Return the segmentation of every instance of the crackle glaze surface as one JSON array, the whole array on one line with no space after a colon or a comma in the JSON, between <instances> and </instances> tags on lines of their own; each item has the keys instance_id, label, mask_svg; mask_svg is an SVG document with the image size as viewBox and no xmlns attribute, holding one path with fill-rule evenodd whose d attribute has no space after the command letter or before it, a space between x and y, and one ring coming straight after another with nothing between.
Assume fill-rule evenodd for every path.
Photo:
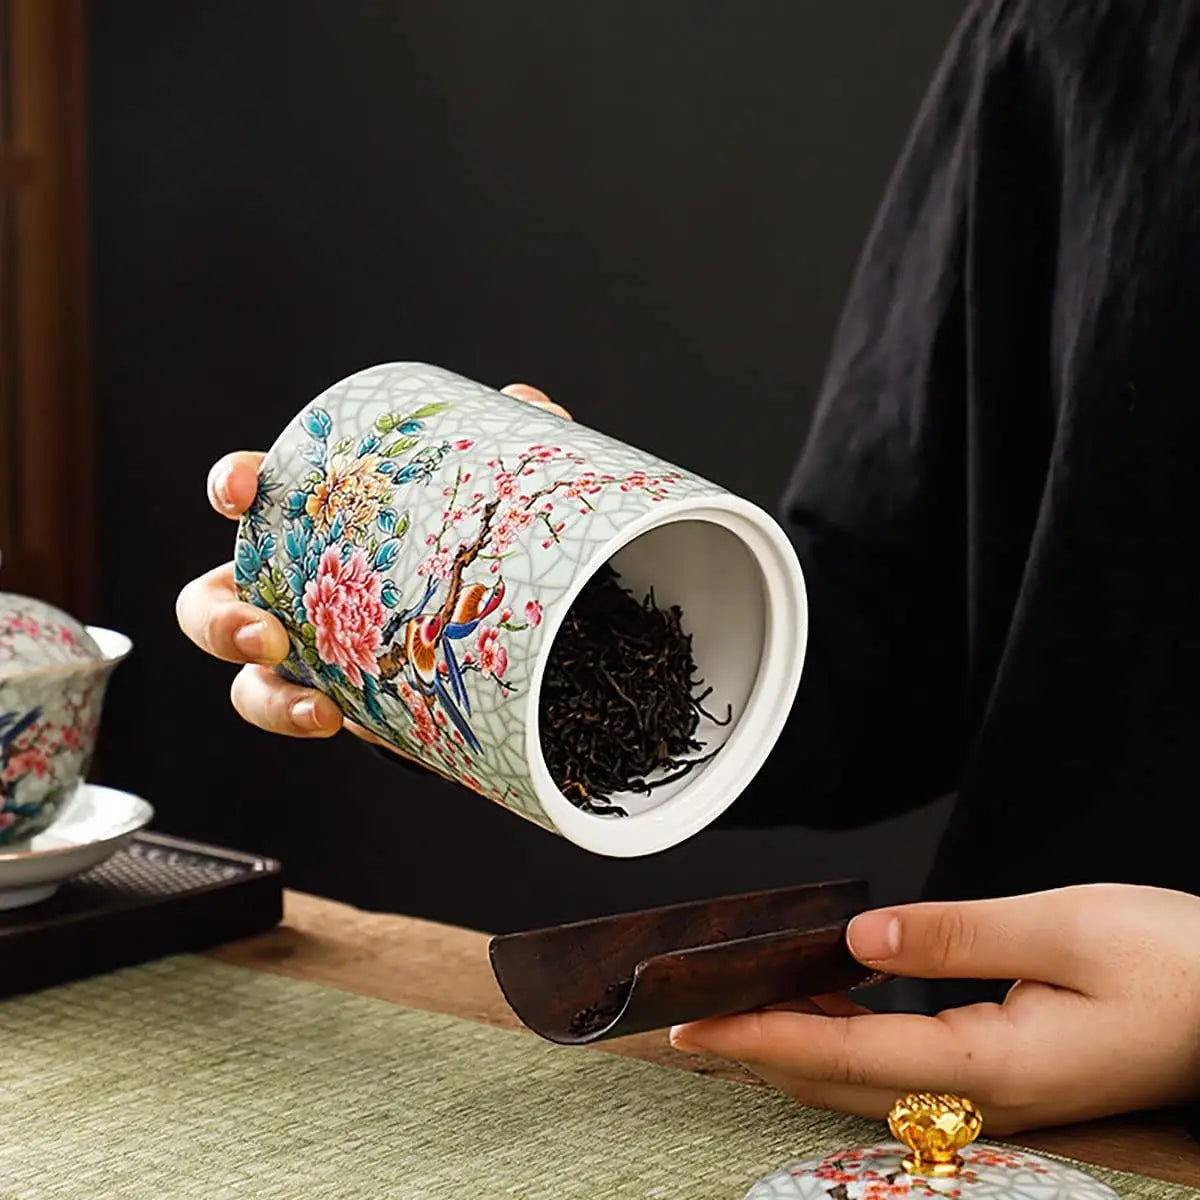
<instances>
[{"instance_id":1,"label":"crackle glaze surface","mask_svg":"<svg viewBox=\"0 0 1200 1200\"><path fill-rule=\"evenodd\" d=\"M434 769L548 828L553 828L530 781L525 745L535 664L548 626L556 626L589 562L660 504L723 494L717 486L580 425L568 422L440 368L419 364L391 364L359 372L320 395L284 431L263 464L257 498L241 524L234 558L241 597L278 615L292 640L285 676L328 693L349 717Z\"/></svg>"},{"instance_id":2,"label":"crackle glaze surface","mask_svg":"<svg viewBox=\"0 0 1200 1200\"><path fill-rule=\"evenodd\" d=\"M60 666L102 657L100 649L80 622L54 607L36 599L0 592L0 677L51 666Z\"/></svg>"}]
</instances>

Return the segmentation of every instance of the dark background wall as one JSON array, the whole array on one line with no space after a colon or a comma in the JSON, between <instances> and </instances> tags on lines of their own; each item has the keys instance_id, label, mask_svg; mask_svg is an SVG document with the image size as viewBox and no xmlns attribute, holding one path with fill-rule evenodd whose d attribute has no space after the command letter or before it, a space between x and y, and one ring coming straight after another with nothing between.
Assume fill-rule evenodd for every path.
<instances>
[{"instance_id":1,"label":"dark background wall","mask_svg":"<svg viewBox=\"0 0 1200 1200\"><path fill-rule=\"evenodd\" d=\"M173 597L186 579L229 556L232 530L205 507L205 471L224 450L265 446L300 406L329 383L375 360L422 358L492 383L534 381L590 422L771 505L802 441L849 275L883 186L962 0L668 0L414 3L407 0L214 0L194 5L111 0L91 7L91 132L96 398L100 439L102 620L133 635L137 650L114 684L104 736L105 778L145 794L159 809L159 828L283 856L293 885L358 903L503 930L691 896L866 872L885 899L917 887L944 813L938 806L903 821L850 834L709 832L667 855L632 863L596 859L471 796L432 780L417 786L352 743L294 744L242 727L226 702L231 670L196 653L174 628ZM756 786L804 788L786 769L786 744Z\"/></svg>"}]
</instances>

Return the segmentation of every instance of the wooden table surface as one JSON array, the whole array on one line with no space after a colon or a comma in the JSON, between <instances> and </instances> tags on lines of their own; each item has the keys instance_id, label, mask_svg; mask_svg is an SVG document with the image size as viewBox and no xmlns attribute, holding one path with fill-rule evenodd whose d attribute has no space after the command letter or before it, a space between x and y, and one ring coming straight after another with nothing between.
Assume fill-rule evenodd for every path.
<instances>
[{"instance_id":1,"label":"wooden table surface","mask_svg":"<svg viewBox=\"0 0 1200 1200\"><path fill-rule=\"evenodd\" d=\"M284 922L270 933L213 951L211 956L229 963L507 1029L522 1028L502 997L491 972L485 934L398 915L371 913L304 894L288 892ZM1156 1113L1019 1136L1012 1140L1035 1149L1200 1188L1200 1147L1178 1124ZM696 1073L751 1083L758 1082L735 1066L676 1053L668 1044L665 1032L612 1040L587 1051L621 1054Z\"/></svg>"}]
</instances>

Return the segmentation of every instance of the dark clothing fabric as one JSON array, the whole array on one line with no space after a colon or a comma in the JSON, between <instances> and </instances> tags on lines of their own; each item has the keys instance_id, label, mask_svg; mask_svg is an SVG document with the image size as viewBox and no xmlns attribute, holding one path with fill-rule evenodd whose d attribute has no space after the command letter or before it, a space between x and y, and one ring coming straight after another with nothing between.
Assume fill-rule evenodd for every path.
<instances>
[{"instance_id":1,"label":"dark clothing fabric","mask_svg":"<svg viewBox=\"0 0 1200 1200\"><path fill-rule=\"evenodd\" d=\"M1139 882L1200 892L1200 811L1196 782L1200 723L1200 245L1200 4L1182 0L986 0L972 4L943 62L894 177L852 286L812 431L787 493L785 520L806 572L812 610L808 660L789 730L762 785L733 807L725 823L846 827L888 816L955 791L958 800L927 888L930 897L971 898L1093 881Z\"/></svg>"}]
</instances>

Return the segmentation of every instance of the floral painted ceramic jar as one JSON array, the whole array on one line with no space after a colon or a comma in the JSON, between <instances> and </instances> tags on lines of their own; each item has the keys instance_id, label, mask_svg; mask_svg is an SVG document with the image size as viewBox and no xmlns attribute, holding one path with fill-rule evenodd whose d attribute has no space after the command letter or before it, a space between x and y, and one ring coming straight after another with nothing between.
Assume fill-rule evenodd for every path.
<instances>
[{"instance_id":1,"label":"floral painted ceramic jar","mask_svg":"<svg viewBox=\"0 0 1200 1200\"><path fill-rule=\"evenodd\" d=\"M85 627L65 613L36 599L0 593L0 845L21 844L46 829L86 775L93 754L104 695L111 672L130 650L129 640L112 631Z\"/></svg>"},{"instance_id":2,"label":"floral painted ceramic jar","mask_svg":"<svg viewBox=\"0 0 1200 1200\"><path fill-rule=\"evenodd\" d=\"M263 464L257 498L241 524L234 557L241 596L279 616L292 640L285 676L326 692L352 720L444 775L597 853L625 856L659 851L697 832L720 814L754 776L780 732L800 681L808 614L801 570L786 535L763 510L680 468L438 367L403 362L364 370L335 385L304 408L273 445ZM706 720L696 738L719 754L685 778L644 794L612 796L627 816L586 813L563 796L549 775L539 741L538 691L555 634L583 585L609 560L638 597L653 589L660 605L679 605L713 704L733 711L728 726Z\"/></svg>"},{"instance_id":3,"label":"floral painted ceramic jar","mask_svg":"<svg viewBox=\"0 0 1200 1200\"><path fill-rule=\"evenodd\" d=\"M1115 1192L1095 1178L1071 1166L1017 1149L973 1143L982 1129L982 1118L971 1101L951 1096L915 1092L898 1101L889 1117L889 1128L899 1141L866 1148L835 1152L820 1159L793 1164L756 1183L744 1200L1118 1200Z\"/></svg>"}]
</instances>

